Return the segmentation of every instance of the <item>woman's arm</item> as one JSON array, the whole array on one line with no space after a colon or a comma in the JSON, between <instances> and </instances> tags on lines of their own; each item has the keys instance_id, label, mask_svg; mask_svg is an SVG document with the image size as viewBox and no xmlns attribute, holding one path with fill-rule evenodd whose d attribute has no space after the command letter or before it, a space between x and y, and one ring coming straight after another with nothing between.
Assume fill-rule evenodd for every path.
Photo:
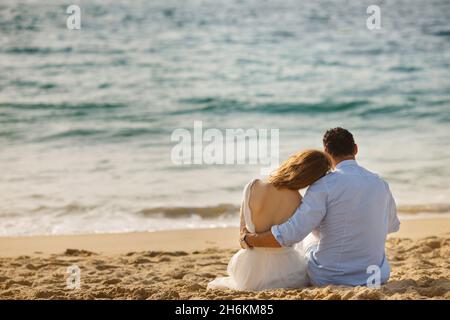
<instances>
[{"instance_id":1,"label":"woman's arm","mask_svg":"<svg viewBox=\"0 0 450 320\"><path fill-rule=\"evenodd\" d=\"M240 214L240 229L239 242L242 249L247 249L249 248L245 241L243 241L243 237L250 232L247 230L244 216L243 211L244 202L241 203Z\"/></svg>"},{"instance_id":2,"label":"woman's arm","mask_svg":"<svg viewBox=\"0 0 450 320\"><path fill-rule=\"evenodd\" d=\"M246 227L246 225L244 213L244 206L246 202L247 197L246 194L247 192L251 192L251 190L253 183L251 185L247 185L243 193L243 198L241 202L240 211L240 229L239 240L241 248L246 249L245 245L244 245L242 240L243 236L249 232Z\"/></svg>"},{"instance_id":3,"label":"woman's arm","mask_svg":"<svg viewBox=\"0 0 450 320\"><path fill-rule=\"evenodd\" d=\"M244 234L244 233L248 232L246 228L245 220L243 212L243 207L244 203L242 201L240 208L240 239Z\"/></svg>"}]
</instances>

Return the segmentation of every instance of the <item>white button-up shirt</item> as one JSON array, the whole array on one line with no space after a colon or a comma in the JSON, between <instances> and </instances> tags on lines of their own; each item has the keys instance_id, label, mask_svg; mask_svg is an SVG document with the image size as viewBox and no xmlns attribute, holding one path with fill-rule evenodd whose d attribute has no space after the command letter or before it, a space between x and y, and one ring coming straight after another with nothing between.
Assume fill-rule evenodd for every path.
<instances>
[{"instance_id":1,"label":"white button-up shirt","mask_svg":"<svg viewBox=\"0 0 450 320\"><path fill-rule=\"evenodd\" d=\"M355 160L347 160L339 163L334 171L317 181L309 187L299 207L293 216L285 223L273 226L271 230L277 241L283 246L290 246L302 240L314 229L318 229L320 241L317 246L310 250L308 256L308 273L312 283L316 285L337 284L354 286L359 285L366 285L369 278L377 273L373 270L379 270L380 282L384 283L389 279L390 267L385 255L385 242L388 233L398 231L400 223L397 217L395 202L390 191L387 183L378 176L359 166Z\"/></svg>"}]
</instances>

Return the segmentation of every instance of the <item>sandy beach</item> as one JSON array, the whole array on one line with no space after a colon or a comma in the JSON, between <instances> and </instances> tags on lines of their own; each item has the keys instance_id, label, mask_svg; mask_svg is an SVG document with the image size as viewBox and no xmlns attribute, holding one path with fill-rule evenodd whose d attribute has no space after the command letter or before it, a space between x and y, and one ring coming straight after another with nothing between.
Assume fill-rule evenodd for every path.
<instances>
[{"instance_id":1,"label":"sandy beach","mask_svg":"<svg viewBox=\"0 0 450 320\"><path fill-rule=\"evenodd\" d=\"M0 0L0 130L0 300L112 299L147 300L176 299L310 299L347 300L450 299L450 62L450 0L439 0L381 1L234 1L160 0L126 1L108 0L72 1ZM240 249L238 228L242 215L249 229L262 230L286 220L300 203L306 219L298 215L289 223L292 235L310 231L320 223L323 235L315 277L348 284L365 283L367 266L381 263L385 227L395 231L401 219L400 231L388 236L385 251L391 267L390 281L379 288L333 286L259 291L207 290L208 282L226 275L230 258ZM287 278L282 286L295 286L299 277L282 266L298 266L275 252L264 260L250 260L236 273L247 277L249 271L261 276L245 288L276 286L279 278ZM256 247L264 241L264 237L254 237ZM291 243L283 231L280 242ZM258 178L269 183L250 183ZM298 258L288 251L285 258ZM381 268L383 280L388 268Z\"/></svg>"},{"instance_id":2,"label":"sandy beach","mask_svg":"<svg viewBox=\"0 0 450 320\"><path fill-rule=\"evenodd\" d=\"M138 233L57 236L5 237L0 239L0 298L5 299L450 299L450 219L403 220L400 232L390 236L386 244L387 252L392 268L391 280L378 290L361 287L352 288L339 286L311 287L299 290L272 290L260 292L240 292L229 290L206 290L206 284L217 276L225 275L229 258L238 250L236 236L237 228L208 229ZM68 289L66 282L68 276L67 267L76 264L80 269L80 289Z\"/></svg>"}]
</instances>

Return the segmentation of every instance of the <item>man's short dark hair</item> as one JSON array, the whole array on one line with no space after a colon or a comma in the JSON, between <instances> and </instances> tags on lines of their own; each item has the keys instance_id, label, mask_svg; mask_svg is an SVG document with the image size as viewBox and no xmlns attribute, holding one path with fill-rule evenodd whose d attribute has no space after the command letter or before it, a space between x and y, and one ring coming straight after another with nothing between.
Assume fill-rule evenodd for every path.
<instances>
[{"instance_id":1,"label":"man's short dark hair","mask_svg":"<svg viewBox=\"0 0 450 320\"><path fill-rule=\"evenodd\" d=\"M328 152L331 156L336 157L341 157L346 156L353 155L355 148L355 144L353 136L349 131L340 127L338 127L327 130L323 138L323 144L326 152Z\"/></svg>"}]
</instances>

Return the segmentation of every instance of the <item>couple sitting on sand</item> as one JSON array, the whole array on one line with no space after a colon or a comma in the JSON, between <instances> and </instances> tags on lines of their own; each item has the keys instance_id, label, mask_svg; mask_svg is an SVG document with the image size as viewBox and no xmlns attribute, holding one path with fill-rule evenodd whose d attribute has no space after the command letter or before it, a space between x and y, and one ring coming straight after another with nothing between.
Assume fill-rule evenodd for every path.
<instances>
[{"instance_id":1,"label":"couple sitting on sand","mask_svg":"<svg viewBox=\"0 0 450 320\"><path fill-rule=\"evenodd\" d=\"M384 283L389 279L390 267L385 254L385 242L387 234L398 230L400 225L396 212L396 206L388 185L380 177L358 165L355 159L358 149L350 132L342 128L334 128L326 132L323 138L325 152L309 150L294 154L287 160L265 181L255 179L245 186L240 214L241 224L241 236L240 241L242 249L231 258L227 269L229 276L216 279L208 284L208 288L229 288L237 290L259 290L279 288L302 288L309 284L319 286L331 284L355 286L368 284L368 280L372 273L380 279L374 283ZM298 190L308 187L303 200Z\"/></svg>"}]
</instances>

